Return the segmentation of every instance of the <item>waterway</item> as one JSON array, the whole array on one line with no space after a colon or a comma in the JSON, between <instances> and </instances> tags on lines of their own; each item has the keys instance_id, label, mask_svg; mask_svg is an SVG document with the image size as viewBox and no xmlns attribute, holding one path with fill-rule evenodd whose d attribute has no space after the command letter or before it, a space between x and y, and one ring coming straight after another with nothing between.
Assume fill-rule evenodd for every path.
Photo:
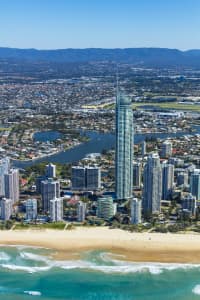
<instances>
[{"instance_id":1,"label":"waterway","mask_svg":"<svg viewBox=\"0 0 200 300\"><path fill-rule=\"evenodd\" d=\"M114 149L115 145L115 135L112 133L103 133L95 131L86 131L81 133L89 137L89 141L83 143L70 149L57 153L53 155L44 157L36 160L31 161L16 161L18 160L13 161L13 166L20 168L25 168L33 165L37 163L45 161L55 163L62 163L60 164L69 163L73 163L78 161L84 158L87 154L92 153L102 153L103 150L107 150ZM139 134L135 134L134 139L134 143L137 144L147 139L152 139L156 138L163 139L180 137L189 134L193 134L200 133L200 126L195 126L196 131L192 133L181 132L175 133L157 133ZM34 135L35 141L51 141L61 137L60 133L55 131L48 131L44 132L39 132Z\"/></svg>"}]
</instances>

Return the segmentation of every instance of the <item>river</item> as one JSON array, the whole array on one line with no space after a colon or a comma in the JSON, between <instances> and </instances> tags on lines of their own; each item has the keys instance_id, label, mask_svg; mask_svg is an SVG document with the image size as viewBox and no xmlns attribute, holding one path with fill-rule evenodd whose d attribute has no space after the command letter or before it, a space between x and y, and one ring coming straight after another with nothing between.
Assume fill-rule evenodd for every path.
<instances>
[{"instance_id":1,"label":"river","mask_svg":"<svg viewBox=\"0 0 200 300\"><path fill-rule=\"evenodd\" d=\"M81 134L85 134L90 140L72 148L65 151L62 151L53 155L44 157L39 159L27 161L21 161L13 160L13 166L20 168L25 168L33 165L40 162L46 161L54 163L62 163L60 164L69 163L74 163L84 158L87 154L92 153L100 153L104 150L109 150L115 148L115 138L114 134L110 133L102 133L94 131L86 131ZM180 132L176 133L157 133L139 134L135 134L134 139L134 143L137 144L143 141L147 138L158 138L163 139L180 137L187 134L193 134L200 133L200 126L195 126L196 131L193 133ZM56 138L60 137L59 133L52 131L48 131L44 132L39 132L34 135L35 140L42 141L51 141Z\"/></svg>"}]
</instances>

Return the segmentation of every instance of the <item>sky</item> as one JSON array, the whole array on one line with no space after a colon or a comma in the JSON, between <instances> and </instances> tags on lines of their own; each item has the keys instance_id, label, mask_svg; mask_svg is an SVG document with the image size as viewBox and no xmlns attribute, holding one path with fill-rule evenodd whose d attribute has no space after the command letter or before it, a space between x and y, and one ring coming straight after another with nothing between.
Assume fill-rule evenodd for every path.
<instances>
[{"instance_id":1,"label":"sky","mask_svg":"<svg viewBox=\"0 0 200 300\"><path fill-rule=\"evenodd\" d=\"M190 49L200 49L200 0L0 0L0 47L30 48L45 49L82 48L120 48L143 47L158 47L175 48L183 50Z\"/></svg>"}]
</instances>

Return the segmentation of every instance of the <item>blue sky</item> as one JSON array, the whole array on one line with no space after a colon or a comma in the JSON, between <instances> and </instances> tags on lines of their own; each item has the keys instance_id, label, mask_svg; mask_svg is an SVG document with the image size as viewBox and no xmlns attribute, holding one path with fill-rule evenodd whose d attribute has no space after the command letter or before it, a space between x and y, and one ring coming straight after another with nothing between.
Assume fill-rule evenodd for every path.
<instances>
[{"instance_id":1,"label":"blue sky","mask_svg":"<svg viewBox=\"0 0 200 300\"><path fill-rule=\"evenodd\" d=\"M200 0L0 0L0 46L5 47L32 48L45 49L68 48L79 48L96 47L106 48L147 47L163 47L183 49L191 49L200 48Z\"/></svg>"}]
</instances>

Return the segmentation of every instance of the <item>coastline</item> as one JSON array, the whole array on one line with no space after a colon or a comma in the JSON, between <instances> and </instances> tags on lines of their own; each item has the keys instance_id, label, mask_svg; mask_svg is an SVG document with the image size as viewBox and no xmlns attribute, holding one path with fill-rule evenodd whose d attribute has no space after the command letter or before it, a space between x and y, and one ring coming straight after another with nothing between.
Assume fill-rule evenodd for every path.
<instances>
[{"instance_id":1,"label":"coastline","mask_svg":"<svg viewBox=\"0 0 200 300\"><path fill-rule=\"evenodd\" d=\"M68 258L79 259L81 255L84 251L99 250L110 252L114 255L123 255L121 259L136 262L178 263L183 263L200 264L200 234L179 234L143 233L132 233L120 230L121 229L110 229L106 227L98 227L92 228L84 227L80 227L75 229L63 231L57 230L28 230L0 231L0 246L22 245L27 246L49 248L54 252L53 256L60 260Z\"/></svg>"}]
</instances>

